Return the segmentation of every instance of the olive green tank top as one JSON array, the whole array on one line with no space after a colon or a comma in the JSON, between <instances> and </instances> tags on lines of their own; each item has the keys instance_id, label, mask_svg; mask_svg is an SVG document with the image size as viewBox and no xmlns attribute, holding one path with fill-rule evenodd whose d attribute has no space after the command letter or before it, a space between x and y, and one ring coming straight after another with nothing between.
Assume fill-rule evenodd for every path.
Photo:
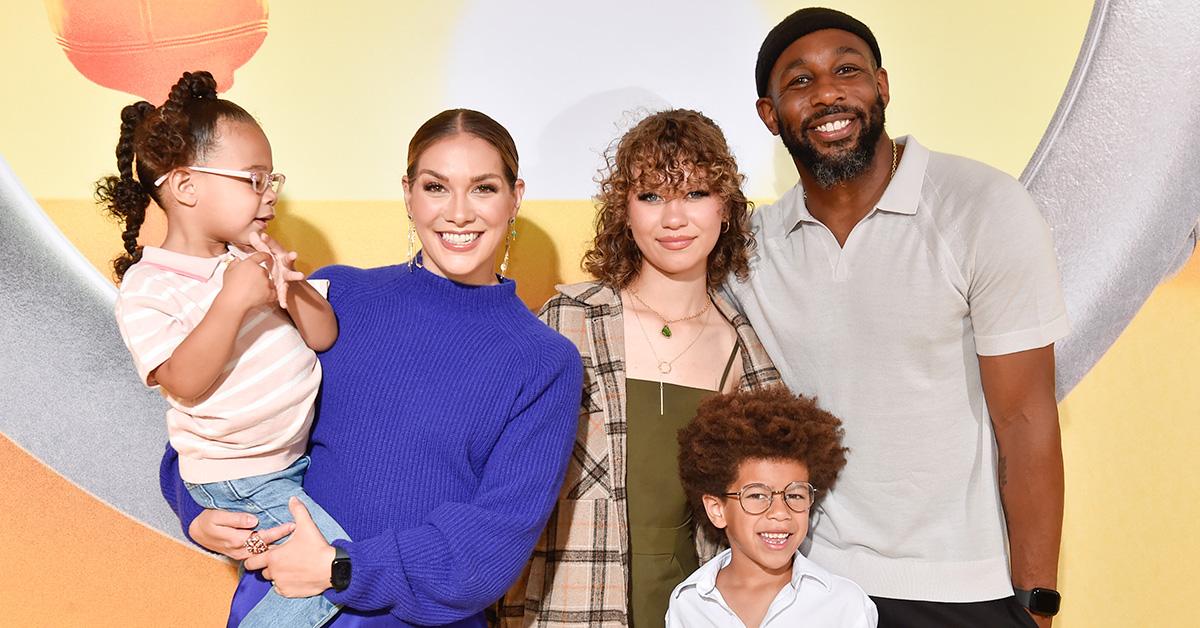
<instances>
[{"instance_id":1,"label":"olive green tank top","mask_svg":"<svg viewBox=\"0 0 1200 628\"><path fill-rule=\"evenodd\" d=\"M671 591L699 567L692 530L693 521L688 501L679 481L677 432L693 418L701 401L724 388L738 348L736 342L716 391L654 381L626 379L627 455L627 483L629 534L632 565L630 611L633 628L657 628L663 626Z\"/></svg>"}]
</instances>

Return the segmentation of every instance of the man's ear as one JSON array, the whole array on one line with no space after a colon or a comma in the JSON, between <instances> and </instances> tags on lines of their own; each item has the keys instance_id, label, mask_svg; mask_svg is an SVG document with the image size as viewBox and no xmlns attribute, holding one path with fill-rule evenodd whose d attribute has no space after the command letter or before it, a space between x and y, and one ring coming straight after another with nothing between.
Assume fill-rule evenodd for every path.
<instances>
[{"instance_id":1,"label":"man's ear","mask_svg":"<svg viewBox=\"0 0 1200 628\"><path fill-rule=\"evenodd\" d=\"M756 108L759 116L764 124L773 135L779 136L779 125L774 101L770 96L759 98L756 102Z\"/></svg>"},{"instance_id":2,"label":"man's ear","mask_svg":"<svg viewBox=\"0 0 1200 628\"><path fill-rule=\"evenodd\" d=\"M876 72L877 90L883 102L885 109L890 101L890 94L887 70L883 68L879 68Z\"/></svg>"},{"instance_id":3,"label":"man's ear","mask_svg":"<svg viewBox=\"0 0 1200 628\"><path fill-rule=\"evenodd\" d=\"M724 510L725 505L723 500L719 497L711 495L703 495L702 498L706 513L709 519L716 528L723 529L727 526Z\"/></svg>"}]
</instances>

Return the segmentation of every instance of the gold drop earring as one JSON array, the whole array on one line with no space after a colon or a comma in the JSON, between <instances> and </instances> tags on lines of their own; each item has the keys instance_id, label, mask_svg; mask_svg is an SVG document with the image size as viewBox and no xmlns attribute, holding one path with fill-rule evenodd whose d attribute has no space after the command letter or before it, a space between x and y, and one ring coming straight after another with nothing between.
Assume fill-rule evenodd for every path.
<instances>
[{"instance_id":1,"label":"gold drop earring","mask_svg":"<svg viewBox=\"0 0 1200 628\"><path fill-rule=\"evenodd\" d=\"M510 230L506 238L504 254L500 267L500 273L502 276L506 276L509 265L510 251L512 242L517 238L517 232L515 226L515 216L514 218L510 218L509 223Z\"/></svg>"},{"instance_id":2,"label":"gold drop earring","mask_svg":"<svg viewBox=\"0 0 1200 628\"><path fill-rule=\"evenodd\" d=\"M410 271L413 269L415 262L415 253L416 231L410 215L407 238L408 250L408 267ZM420 264L416 264L417 267L422 268L424 267Z\"/></svg>"}]
</instances>

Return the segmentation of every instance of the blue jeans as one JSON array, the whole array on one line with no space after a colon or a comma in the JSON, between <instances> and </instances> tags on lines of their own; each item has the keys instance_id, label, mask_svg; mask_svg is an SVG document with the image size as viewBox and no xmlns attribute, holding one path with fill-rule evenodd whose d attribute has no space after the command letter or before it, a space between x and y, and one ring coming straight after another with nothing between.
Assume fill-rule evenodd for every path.
<instances>
[{"instance_id":1,"label":"blue jeans","mask_svg":"<svg viewBox=\"0 0 1200 628\"><path fill-rule=\"evenodd\" d=\"M258 529L270 528L293 520L288 508L289 497L295 496L303 502L326 540L349 539L342 527L303 491L302 484L304 474L309 464L309 456L303 456L283 471L238 479L202 484L184 483L194 500L206 508L250 513L258 517ZM296 627L318 627L329 621L340 609L321 595L304 598L284 598L273 589L247 614L239 625L243 628Z\"/></svg>"}]
</instances>

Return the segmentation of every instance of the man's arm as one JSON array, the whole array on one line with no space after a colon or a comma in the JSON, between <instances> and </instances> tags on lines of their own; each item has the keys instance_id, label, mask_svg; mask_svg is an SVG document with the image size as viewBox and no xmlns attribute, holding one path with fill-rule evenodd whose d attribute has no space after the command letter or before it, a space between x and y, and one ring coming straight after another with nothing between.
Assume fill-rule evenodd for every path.
<instances>
[{"instance_id":1,"label":"man's arm","mask_svg":"<svg viewBox=\"0 0 1200 628\"><path fill-rule=\"evenodd\" d=\"M1013 583L1019 589L1056 588L1063 515L1064 479L1060 431L1055 394L1055 367L1053 345L1004 355L979 357L982 383L999 450L998 471L1000 492L1007 521ZM1032 615L1041 627L1050 626L1050 618Z\"/></svg>"}]
</instances>

